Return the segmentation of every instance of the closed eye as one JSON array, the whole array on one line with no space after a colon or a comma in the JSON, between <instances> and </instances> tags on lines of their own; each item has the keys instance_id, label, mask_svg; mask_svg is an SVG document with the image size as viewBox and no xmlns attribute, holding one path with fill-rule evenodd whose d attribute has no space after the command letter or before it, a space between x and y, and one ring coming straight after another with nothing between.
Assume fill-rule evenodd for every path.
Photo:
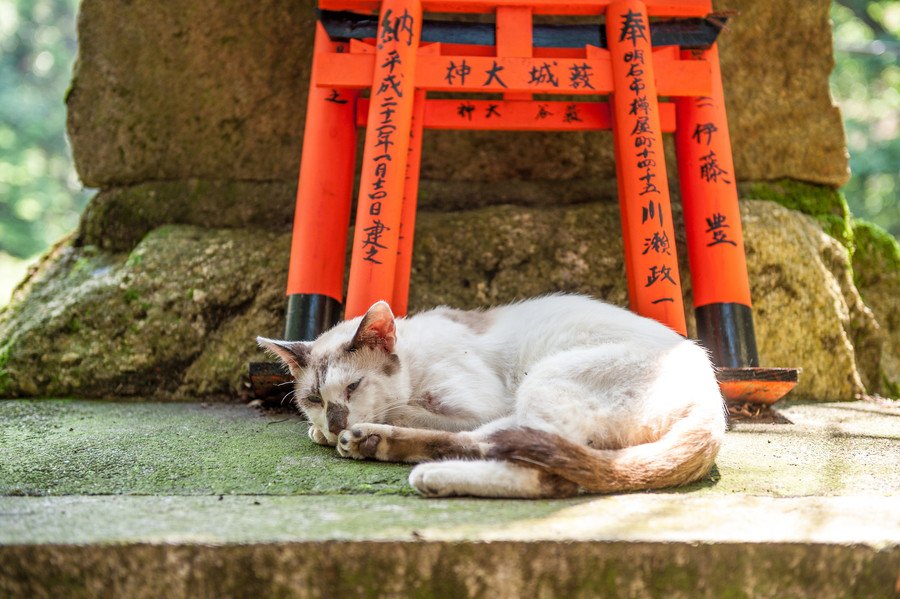
<instances>
[{"instance_id":1,"label":"closed eye","mask_svg":"<svg viewBox=\"0 0 900 599\"><path fill-rule=\"evenodd\" d=\"M316 394L311 394L306 397L306 400L311 403L316 404L321 404L324 402L323 401L320 395Z\"/></svg>"},{"instance_id":2,"label":"closed eye","mask_svg":"<svg viewBox=\"0 0 900 599\"><path fill-rule=\"evenodd\" d=\"M362 380L362 378L355 382L348 385L347 388L348 393L351 393L357 389L360 384Z\"/></svg>"}]
</instances>

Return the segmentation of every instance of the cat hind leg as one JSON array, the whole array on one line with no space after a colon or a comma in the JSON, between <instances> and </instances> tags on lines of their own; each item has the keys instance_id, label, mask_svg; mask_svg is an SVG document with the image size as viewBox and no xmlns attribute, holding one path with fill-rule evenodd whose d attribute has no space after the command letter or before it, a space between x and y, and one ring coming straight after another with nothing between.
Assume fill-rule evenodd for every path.
<instances>
[{"instance_id":1,"label":"cat hind leg","mask_svg":"<svg viewBox=\"0 0 900 599\"><path fill-rule=\"evenodd\" d=\"M421 464L415 467L410 474L409 482L423 496L431 498L441 497L466 496L504 498L550 498L571 497L578 493L578 485L554 475L507 462L484 460L447 460Z\"/></svg>"}]
</instances>

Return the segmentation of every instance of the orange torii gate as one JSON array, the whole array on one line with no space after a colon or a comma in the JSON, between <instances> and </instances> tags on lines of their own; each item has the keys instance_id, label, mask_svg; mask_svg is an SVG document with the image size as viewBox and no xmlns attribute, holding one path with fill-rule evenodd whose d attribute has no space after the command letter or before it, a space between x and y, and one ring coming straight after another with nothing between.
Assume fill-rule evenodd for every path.
<instances>
[{"instance_id":1,"label":"orange torii gate","mask_svg":"<svg viewBox=\"0 0 900 599\"><path fill-rule=\"evenodd\" d=\"M406 314L423 129L563 131L613 129L623 238L631 309L687 335L662 139L663 132L675 133L699 337L713 354L725 395L733 400L775 401L796 384L796 369L758 369L749 288L717 50L713 40L702 47L651 44L666 25L650 22L650 17L706 18L713 10L709 0L319 0L320 10L378 14L377 22L350 21L357 34L332 40L321 20L317 25L288 280L287 340L310 340L341 319L362 315L375 300L388 299L396 315ZM536 29L532 17L548 14L605 16L605 27L595 27L596 43L534 43L540 36L555 35L553 28ZM347 232L349 224L358 125L366 128L346 302L342 302ZM495 13L495 25L427 22L423 33L423 13ZM502 100L427 99L428 92L497 92ZM533 100L533 94L609 95L609 102ZM255 383L279 378L270 370L250 368ZM479 35L447 36L439 32L449 27ZM659 96L674 98L672 102L659 102Z\"/></svg>"}]
</instances>

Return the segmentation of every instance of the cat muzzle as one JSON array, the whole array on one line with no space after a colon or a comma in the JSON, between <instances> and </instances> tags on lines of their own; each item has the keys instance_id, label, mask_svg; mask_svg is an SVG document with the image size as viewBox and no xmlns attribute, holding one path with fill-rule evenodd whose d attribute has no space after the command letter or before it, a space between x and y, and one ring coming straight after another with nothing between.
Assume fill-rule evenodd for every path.
<instances>
[{"instance_id":1,"label":"cat muzzle","mask_svg":"<svg viewBox=\"0 0 900 599\"><path fill-rule=\"evenodd\" d=\"M326 415L328 430L334 435L338 435L339 433L347 428L347 423L349 411L346 406L335 404L330 404L326 410Z\"/></svg>"}]
</instances>

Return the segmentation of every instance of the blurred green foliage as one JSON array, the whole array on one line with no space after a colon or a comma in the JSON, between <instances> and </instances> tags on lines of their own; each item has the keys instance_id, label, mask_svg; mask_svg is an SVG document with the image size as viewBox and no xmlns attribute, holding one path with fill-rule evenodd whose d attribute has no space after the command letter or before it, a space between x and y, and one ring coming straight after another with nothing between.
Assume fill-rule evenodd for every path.
<instances>
[{"instance_id":1,"label":"blurred green foliage","mask_svg":"<svg viewBox=\"0 0 900 599\"><path fill-rule=\"evenodd\" d=\"M893 0L841 0L832 4L832 18L834 26L836 67L831 78L832 93L842 112L846 129L852 175L851 180L843 189L853 215L879 225L896 237L900 237L900 102L900 41L900 3Z\"/></svg>"},{"instance_id":2,"label":"blurred green foliage","mask_svg":"<svg viewBox=\"0 0 900 599\"><path fill-rule=\"evenodd\" d=\"M74 227L89 195L82 187L74 170L65 136L65 115L64 96L69 83L76 49L75 22L78 0L0 0L0 251L22 259L43 251Z\"/></svg>"}]
</instances>

